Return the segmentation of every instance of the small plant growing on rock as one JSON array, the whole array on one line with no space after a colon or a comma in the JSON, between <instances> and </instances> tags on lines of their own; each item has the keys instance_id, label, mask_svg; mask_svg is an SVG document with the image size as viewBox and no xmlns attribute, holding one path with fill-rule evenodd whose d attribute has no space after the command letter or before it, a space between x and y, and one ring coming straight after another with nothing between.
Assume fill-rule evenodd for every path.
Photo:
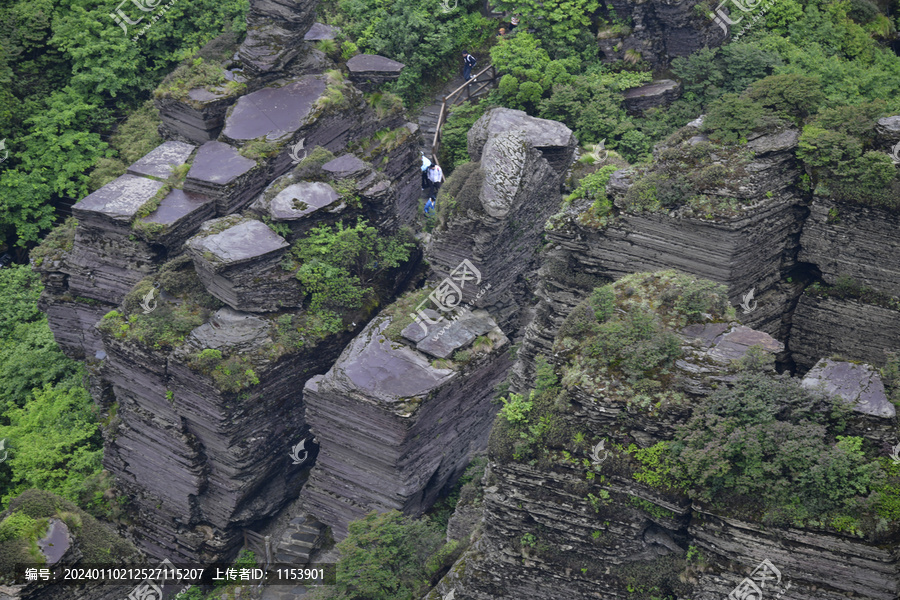
<instances>
[{"instance_id":1,"label":"small plant growing on rock","mask_svg":"<svg viewBox=\"0 0 900 600\"><path fill-rule=\"evenodd\" d=\"M510 423L517 424L526 422L529 414L533 407L533 403L531 399L527 400L521 395L514 393L510 393L509 398L501 398L503 405L500 412Z\"/></svg>"}]
</instances>

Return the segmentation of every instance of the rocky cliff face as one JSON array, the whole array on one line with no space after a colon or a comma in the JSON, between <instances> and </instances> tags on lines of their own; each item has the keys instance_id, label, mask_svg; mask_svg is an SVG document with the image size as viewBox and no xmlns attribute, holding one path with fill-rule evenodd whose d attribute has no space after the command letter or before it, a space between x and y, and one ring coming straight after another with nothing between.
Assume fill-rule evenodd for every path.
<instances>
[{"instance_id":1,"label":"rocky cliff face","mask_svg":"<svg viewBox=\"0 0 900 600\"><path fill-rule=\"evenodd\" d=\"M715 47L724 43L727 34L709 18L710 4L687 1L655 1L635 3L614 0L606 4L608 26L599 28L598 43L606 61L612 62L624 59L626 51L638 52L641 58L657 68L667 68L674 57L686 56L703 47Z\"/></svg>"},{"instance_id":2,"label":"rocky cliff face","mask_svg":"<svg viewBox=\"0 0 900 600\"><path fill-rule=\"evenodd\" d=\"M348 523L373 510L398 510L417 516L432 505L440 492L460 475L476 451L484 448L496 407L491 404L494 389L511 365L506 355L507 338L486 313L477 313L454 324L472 333L469 337L450 330L441 337L445 344L453 337L458 352L468 353L443 363L434 362L435 355L412 347L408 338L400 336L400 343L384 336L392 318L375 319L351 344L329 372L306 383L307 420L320 443L320 451L310 480L303 490L304 505L321 520L331 526L337 540L346 536ZM439 335L439 325L430 326L429 336ZM473 346L476 333L483 338Z\"/></svg>"},{"instance_id":3,"label":"rocky cliff face","mask_svg":"<svg viewBox=\"0 0 900 600\"><path fill-rule=\"evenodd\" d=\"M710 600L728 595L765 558L779 570L776 593L790 583L790 597L807 599L894 598L900 589L900 565L890 549L896 538L896 530L866 540L828 528L766 528L736 511L726 515L694 502L677 490L665 491L637 480L627 462L629 442L643 449L668 438L687 421L698 398L736 376L734 360L747 355L751 346L760 345L775 354L782 346L765 333L719 321L724 315L711 309L702 322L679 329L683 356L663 376L669 388L661 402L642 403L622 390L629 385L612 370L595 378L588 377L588 363L566 354L573 341L583 336L576 327L584 302L567 321L550 354L564 389L552 402L550 430L529 447L509 438L501 415L492 434L480 529L474 536L474 544L426 599L565 598L648 598L665 594ZM895 410L880 391L872 371L846 363L828 363L803 384L814 388L822 385L851 402L860 435L872 434L872 415L884 407L883 431L894 431ZM615 308L605 309L601 297L592 296L589 306L595 311L630 312L643 306L658 307L644 296L646 282L669 278L664 271L642 280L631 275L618 283ZM668 394L675 388L686 395L683 402ZM653 287L665 298L667 287ZM593 444L600 435L607 444ZM705 557L696 562L697 550Z\"/></svg>"},{"instance_id":4,"label":"rocky cliff face","mask_svg":"<svg viewBox=\"0 0 900 600\"><path fill-rule=\"evenodd\" d=\"M73 212L77 221L59 234L59 245L36 265L47 284L42 301L59 344L69 355L94 361L92 387L103 407L114 414L106 439L106 467L117 477L117 485L132 498L136 517L132 535L146 553L161 559L216 560L229 558L241 543L241 530L266 521L297 495L310 467L292 465L291 449L308 435L302 387L310 377L327 371L356 332L374 315L373 306L351 314L347 331L323 336L305 321L302 291L294 277L280 266L291 243L319 224L365 216L385 235L414 219L418 197L413 137L394 135L389 146L372 138L373 131L386 128L410 133L399 113L379 119L350 83L314 74L281 80L235 100L223 121L221 135L198 146L169 140L130 167L128 173L79 202ZM415 252L409 264L385 274L383 288L388 297L405 287L420 255ZM344 99L340 107L318 102L328 89L338 89ZM378 168L346 151L351 148L385 168ZM196 138L189 124L175 138ZM258 218L264 218L288 237L283 238Z\"/></svg>"},{"instance_id":5,"label":"rocky cliff face","mask_svg":"<svg viewBox=\"0 0 900 600\"><path fill-rule=\"evenodd\" d=\"M478 120L468 134L468 153L477 166L474 170L466 170L466 182L459 181L453 196L442 197L439 202L450 205L444 225L435 231L426 252L436 277L446 276L465 259L477 265L483 279L492 284L490 289L475 301L475 291L462 290L462 298L478 307L489 308L502 325L506 325L526 303L529 293L521 277L536 267L535 253L539 248L543 223L559 206L562 179L571 162L575 146L575 138L569 129L560 123L527 116L524 112L505 109L493 109Z\"/></svg>"}]
</instances>

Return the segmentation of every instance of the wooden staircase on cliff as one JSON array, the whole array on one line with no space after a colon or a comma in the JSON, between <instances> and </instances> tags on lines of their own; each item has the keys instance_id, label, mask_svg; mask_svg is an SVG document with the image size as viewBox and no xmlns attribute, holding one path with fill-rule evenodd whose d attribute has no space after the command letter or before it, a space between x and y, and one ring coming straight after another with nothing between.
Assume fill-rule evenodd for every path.
<instances>
[{"instance_id":1,"label":"wooden staircase on cliff","mask_svg":"<svg viewBox=\"0 0 900 600\"><path fill-rule=\"evenodd\" d=\"M422 137L423 152L429 157L439 152L440 136L440 129L445 123L451 107L462 103L467 100L479 98L487 94L497 81L497 72L491 64L475 74L467 83L462 76L458 76L449 82L441 92L434 97L434 102L423 109L418 117L419 131Z\"/></svg>"}]
</instances>

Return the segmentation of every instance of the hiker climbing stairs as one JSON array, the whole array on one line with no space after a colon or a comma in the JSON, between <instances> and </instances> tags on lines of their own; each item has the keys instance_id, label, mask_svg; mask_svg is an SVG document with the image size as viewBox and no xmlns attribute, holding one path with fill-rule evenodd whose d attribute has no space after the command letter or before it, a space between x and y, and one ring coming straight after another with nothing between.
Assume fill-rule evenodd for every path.
<instances>
[{"instance_id":1,"label":"hiker climbing stairs","mask_svg":"<svg viewBox=\"0 0 900 600\"><path fill-rule=\"evenodd\" d=\"M476 99L487 95L496 84L497 78L495 69L490 65L475 74L468 83L459 75L445 85L441 92L434 96L434 101L421 110L418 120L422 149L426 155L431 156L433 152L433 145L436 130L443 125L441 118L441 111L443 106L445 113L442 118L445 122L450 107L460 104L468 99Z\"/></svg>"}]
</instances>

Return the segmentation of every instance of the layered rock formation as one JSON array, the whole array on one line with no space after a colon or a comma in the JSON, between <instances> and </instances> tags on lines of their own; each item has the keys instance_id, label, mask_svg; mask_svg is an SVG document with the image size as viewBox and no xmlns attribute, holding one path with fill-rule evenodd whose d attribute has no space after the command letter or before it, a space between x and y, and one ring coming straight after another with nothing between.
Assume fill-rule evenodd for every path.
<instances>
[{"instance_id":1,"label":"layered rock formation","mask_svg":"<svg viewBox=\"0 0 900 600\"><path fill-rule=\"evenodd\" d=\"M451 345L467 355L440 367L423 351L414 349L404 336L399 343L384 335L395 317L377 318L355 339L330 371L309 381L306 386L307 420L321 445L316 466L303 492L304 505L331 528L337 540L347 535L347 524L373 510L397 509L416 516L431 506L439 494L462 473L474 451L484 448L496 407L491 404L494 386L502 379L511 364L504 354L508 340L488 315L474 315L457 323L471 322L484 340L473 347L474 334ZM441 327L432 324L426 335L436 337ZM454 338L452 331L441 337Z\"/></svg>"},{"instance_id":2,"label":"layered rock formation","mask_svg":"<svg viewBox=\"0 0 900 600\"><path fill-rule=\"evenodd\" d=\"M713 384L727 382L738 376L733 359L750 358L752 345L777 353L781 346L767 334L721 321L726 315L710 304L699 322L679 330L683 356L671 367L658 371L665 391L645 400L628 394L630 383L613 367L587 374L590 367L583 354L571 355L573 345L585 337L581 312L601 320L620 317L623 324L648 307L666 324L673 318L673 293L692 295L689 284L664 272L649 277L631 276L615 284L614 305L606 305L605 295L594 296L570 315L550 354L562 387L540 417L553 425L535 440L520 440L500 416L491 436L488 471L484 481L483 521L472 546L426 599L569 598L687 597L708 600L725 597L751 579L769 594L790 589L790 597L802 599L874 598L888 600L900 592L900 564L891 548L896 539L895 527L864 541L852 533L812 525L805 528L764 526L736 510L728 515L692 500L681 491L649 484L628 461L635 454L629 443L645 448L672 437ZM829 391L852 402L856 414L850 422L873 441L895 425L874 432L869 418L889 410L870 369L825 362L805 384L817 388L822 380ZM617 342L599 337L596 342L615 348ZM682 281L674 291L665 281ZM759 581L762 567L770 579ZM655 297L646 297L648 284Z\"/></svg>"},{"instance_id":3,"label":"layered rock formation","mask_svg":"<svg viewBox=\"0 0 900 600\"><path fill-rule=\"evenodd\" d=\"M704 47L715 47L724 43L727 36L707 15L710 6L694 2L669 3L652 1L638 4L615 0L606 4L608 25L599 27L598 44L607 63L624 60L630 50L629 59L639 58L658 68L668 67L672 58L688 55Z\"/></svg>"},{"instance_id":4,"label":"layered rock formation","mask_svg":"<svg viewBox=\"0 0 900 600\"><path fill-rule=\"evenodd\" d=\"M380 300L347 316L347 329L336 334L322 333L302 309L306 293L282 263L290 244L309 232L307 224L282 230L287 240L254 217L268 218L274 227L337 207L327 201L309 211L294 197L317 189L347 208L313 222L331 224L337 218L365 217L386 236L412 220L417 205L416 162L407 160L416 150L411 136L394 136L391 146L368 142L375 131L389 128L409 132L396 110L379 119L350 83L311 74L270 84L236 101L223 122L223 134L199 146L169 140L130 167L129 172L76 204L75 217L36 266L47 284L42 301L59 344L70 356L94 360L92 388L104 408L116 411L106 438L105 467L116 476L117 486L133 500L135 526L131 534L150 556L190 561L230 559L241 543L243 528L262 524L298 495L310 465L293 466L289 451L307 435L302 387L310 377L326 372L352 337L373 316L375 307L405 287L420 255L416 249L406 265L386 271L379 280ZM345 97L340 107L318 102L331 86ZM378 168L346 152L349 145L360 146ZM190 124L173 137L203 139ZM252 203L255 210L236 215Z\"/></svg>"},{"instance_id":5,"label":"layered rock formation","mask_svg":"<svg viewBox=\"0 0 900 600\"><path fill-rule=\"evenodd\" d=\"M318 3L316 0L305 0L301 2L292 2L269 0L252 0L247 18L247 35L238 52L239 59L248 73L255 76L282 69L303 50L303 37L315 22L315 9Z\"/></svg>"},{"instance_id":6,"label":"layered rock formation","mask_svg":"<svg viewBox=\"0 0 900 600\"><path fill-rule=\"evenodd\" d=\"M475 302L475 306L489 308L504 326L522 308L528 293L520 277L535 267L535 251L539 248L544 221L559 207L561 182L573 156L576 141L570 130L560 123L527 116L524 112L505 109L493 109L478 120L468 134L469 156L479 164L462 186L474 187L467 198L459 197L457 209L449 209L445 225L434 233L426 253L438 278L449 274L465 259L478 266L482 279L492 283L492 288ZM463 290L462 300L474 302L476 291ZM451 203L456 199L441 197L438 203Z\"/></svg>"}]
</instances>

